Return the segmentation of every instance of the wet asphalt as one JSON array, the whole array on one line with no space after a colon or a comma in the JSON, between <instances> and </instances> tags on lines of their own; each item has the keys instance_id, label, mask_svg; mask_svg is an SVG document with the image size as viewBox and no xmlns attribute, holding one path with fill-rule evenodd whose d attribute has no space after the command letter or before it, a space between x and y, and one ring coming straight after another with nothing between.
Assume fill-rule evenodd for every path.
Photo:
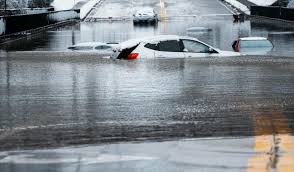
<instances>
[{"instance_id":1,"label":"wet asphalt","mask_svg":"<svg viewBox=\"0 0 294 172\"><path fill-rule=\"evenodd\" d=\"M168 171L175 172L183 171L188 172L197 171L244 172L248 170L250 172L251 168L247 163L250 158L256 155L251 148L254 144L254 139L250 138L210 138L208 139L195 139L172 141L163 142L131 143L110 144L98 146L76 147L68 147L56 149L24 151L4 152L0 153L0 168L2 172L17 172L21 171L26 172L91 172L102 171L115 172L120 171L127 172L132 171L137 172L141 171L152 172Z\"/></svg>"},{"instance_id":2,"label":"wet asphalt","mask_svg":"<svg viewBox=\"0 0 294 172\"><path fill-rule=\"evenodd\" d=\"M73 171L85 172L94 171L216 171L254 171L257 163L258 169L265 164L278 171L282 171L283 164L293 166L292 139L294 124L294 76L294 61L292 49L293 41L293 27L278 25L260 19L234 23L230 11L217 1L194 1L165 1L166 13L169 19L160 22L155 26L133 26L132 21L112 21L107 19L112 6L122 9L122 4L112 0L102 5L104 18L97 22L82 22L76 25L55 29L1 46L0 61L0 172ZM250 56L215 58L179 59L143 59L135 61L113 60L102 54L71 52L66 50L67 46L80 42L92 41L119 42L132 38L155 34L176 34L196 37L216 47L226 50L231 50L231 42L239 36L268 36L275 45L274 50L263 56ZM197 26L211 28L209 32L191 33L186 29ZM158 3L148 0L147 5L155 6L158 11ZM134 4L124 1L129 10L133 9ZM99 9L91 15L98 15L101 11ZM181 10L177 10L176 4L181 5ZM262 158L266 161L253 162ZM180 17L177 12L187 15ZM136 4L146 4L142 0ZM128 15L132 11L123 11Z\"/></svg>"}]
</instances>

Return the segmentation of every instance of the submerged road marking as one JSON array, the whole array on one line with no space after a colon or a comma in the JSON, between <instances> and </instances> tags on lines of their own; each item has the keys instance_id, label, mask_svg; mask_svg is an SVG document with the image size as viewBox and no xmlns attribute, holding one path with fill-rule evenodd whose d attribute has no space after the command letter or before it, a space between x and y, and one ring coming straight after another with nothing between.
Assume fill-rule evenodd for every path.
<instances>
[{"instance_id":1,"label":"submerged road marking","mask_svg":"<svg viewBox=\"0 0 294 172\"><path fill-rule=\"evenodd\" d=\"M259 154L249 159L247 172L269 172L273 171L282 172L294 172L294 143L291 136L291 130L289 127L286 117L280 112L274 109L272 112L265 114L258 113L254 114L255 139L255 145L254 150Z\"/></svg>"}]
</instances>

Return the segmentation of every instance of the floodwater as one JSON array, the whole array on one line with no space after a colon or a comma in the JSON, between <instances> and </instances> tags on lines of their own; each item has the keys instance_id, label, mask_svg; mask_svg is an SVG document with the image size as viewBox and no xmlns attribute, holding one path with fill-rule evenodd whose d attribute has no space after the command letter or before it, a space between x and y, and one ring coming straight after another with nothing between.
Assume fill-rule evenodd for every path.
<instances>
[{"instance_id":1,"label":"floodwater","mask_svg":"<svg viewBox=\"0 0 294 172\"><path fill-rule=\"evenodd\" d=\"M167 59L132 61L113 61L109 59L101 59L96 56L84 55L82 59L78 56L74 57L61 54L66 59L58 58L56 54L28 53L26 58L23 54L11 54L1 59L0 64L0 149L30 148L123 141L136 140L160 140L176 138L223 136L247 136L254 135L254 129L252 119L256 113L266 114L278 111L285 114L290 126L294 124L293 114L294 96L293 60L289 58L283 59L259 57L240 57L217 59L213 58L205 59ZM270 119L275 119L275 115Z\"/></svg>"},{"instance_id":2,"label":"floodwater","mask_svg":"<svg viewBox=\"0 0 294 172\"><path fill-rule=\"evenodd\" d=\"M29 148L29 149L65 146L69 145L96 144L123 141L132 141L161 140L181 138L236 136L236 137L283 133L291 134L294 127L293 110L294 100L294 69L293 54L294 37L291 27L273 25L260 20L249 20L242 22L234 22L231 12L217 1L198 0L198 1L185 0L173 4L170 0L160 12L166 15L167 19L162 20L155 26L134 26L131 20L112 21L105 18L101 21L93 22L83 22L73 25L47 31L41 34L28 36L24 39L1 45L0 58L0 150ZM266 36L272 41L275 47L269 54L278 56L248 56L225 58L173 59L161 59L130 61L113 61L95 54L81 54L73 52L64 52L68 46L81 42L95 41L108 42L119 42L134 38L160 34L172 34L187 35L195 37L216 47L226 50L232 50L231 44L234 39L243 36ZM112 2L118 9L123 10L119 0L111 0L101 7L109 6ZM178 15L177 5L181 6L181 14L188 14L183 16ZM207 28L200 31L195 31L195 27L203 27ZM260 127L269 129L260 132L256 130ZM102 11L98 10L90 15L96 16ZM128 4L128 9L132 9L128 1L120 1ZM112 15L106 10L103 14ZM279 56L292 56L285 59Z\"/></svg>"}]
</instances>

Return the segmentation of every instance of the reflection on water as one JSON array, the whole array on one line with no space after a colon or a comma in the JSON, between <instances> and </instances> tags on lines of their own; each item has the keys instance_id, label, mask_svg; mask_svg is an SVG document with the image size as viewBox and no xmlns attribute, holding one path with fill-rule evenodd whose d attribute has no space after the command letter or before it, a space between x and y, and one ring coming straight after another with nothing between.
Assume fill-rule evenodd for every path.
<instances>
[{"instance_id":1,"label":"reflection on water","mask_svg":"<svg viewBox=\"0 0 294 172\"><path fill-rule=\"evenodd\" d=\"M201 63L192 59L155 60L137 61L112 61L107 59L63 62L45 60L9 60L1 59L0 64L0 149L13 148L17 147L48 146L97 143L111 141L135 140L145 138L151 139L158 138L189 137L252 135L253 131L251 120L252 110L269 107L273 105L288 106L293 105L294 88L293 65L267 65L223 64L215 65L207 63Z\"/></svg>"},{"instance_id":2,"label":"reflection on water","mask_svg":"<svg viewBox=\"0 0 294 172\"><path fill-rule=\"evenodd\" d=\"M273 106L271 109L265 110L261 113L254 113L253 118L254 125L255 131L255 145L254 149L258 154L250 159L249 158L247 172L265 172L274 170L281 171L294 171L293 159L294 160L293 152L294 148L294 143L291 135L292 131L289 126L289 122L288 120L281 110L277 109Z\"/></svg>"}]
</instances>

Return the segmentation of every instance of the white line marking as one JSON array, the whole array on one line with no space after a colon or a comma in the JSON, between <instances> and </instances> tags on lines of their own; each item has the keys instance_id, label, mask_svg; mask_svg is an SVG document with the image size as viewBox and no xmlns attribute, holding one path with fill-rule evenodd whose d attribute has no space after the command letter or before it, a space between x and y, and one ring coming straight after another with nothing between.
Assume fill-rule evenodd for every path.
<instances>
[{"instance_id":1,"label":"white line marking","mask_svg":"<svg viewBox=\"0 0 294 172\"><path fill-rule=\"evenodd\" d=\"M89 157L83 157L83 155L78 155L75 157L69 156L71 157L61 157L55 158L57 157L47 158L39 158L34 156L36 155L32 154L21 154L19 155L14 155L8 156L0 160L0 164L10 163L19 164L36 164L40 165L45 164L54 164L75 163L83 164L87 165L92 164L113 163L116 162L137 161L147 161L159 159L159 158L154 157L140 156L120 155L102 154L101 154L97 156Z\"/></svg>"}]
</instances>

